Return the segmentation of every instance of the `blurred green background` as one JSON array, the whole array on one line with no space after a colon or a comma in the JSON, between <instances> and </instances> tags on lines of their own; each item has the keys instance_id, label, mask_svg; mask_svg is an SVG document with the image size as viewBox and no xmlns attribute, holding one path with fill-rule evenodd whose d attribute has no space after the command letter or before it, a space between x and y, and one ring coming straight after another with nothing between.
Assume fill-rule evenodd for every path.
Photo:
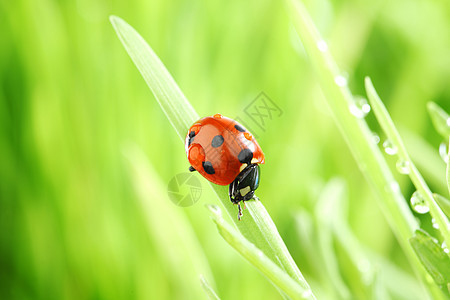
<instances>
[{"instance_id":1,"label":"blurred green background","mask_svg":"<svg viewBox=\"0 0 450 300\"><path fill-rule=\"evenodd\" d=\"M0 4L0 299L204 299L198 275L202 273L223 299L280 299L276 289L257 271L222 240L204 208L205 203L219 203L205 180L199 176L204 190L198 203L185 209L174 205L167 196L167 185L173 176L186 171L189 166L181 143L116 36L107 17L112 14L120 16L137 29L158 54L198 113L203 116L219 113L249 121L243 111L262 90L284 111L258 133L258 140L266 155L266 163L262 168L262 181L257 193L270 213L290 251L317 296L322 299L421 299L423 294L391 231L376 204L373 193L365 182L332 119L307 58L291 24L282 1L205 1L191 0L107 1L3 0ZM307 6L355 94L364 95L363 77L370 76L405 138L407 146L433 190L446 195L444 164L437 151L441 140L432 127L425 105L431 99L450 111L450 7L446 0L390 1L321 1L306 1ZM343 211L337 218L341 225L338 235L321 217L330 213L322 192L333 177L341 177L328 185ZM407 177L398 175L403 194L407 200L414 190ZM435 235L429 215L416 215L423 227ZM373 115L369 114L368 121L375 133L379 131ZM389 162L395 170L395 159L388 157Z\"/></svg>"}]
</instances>

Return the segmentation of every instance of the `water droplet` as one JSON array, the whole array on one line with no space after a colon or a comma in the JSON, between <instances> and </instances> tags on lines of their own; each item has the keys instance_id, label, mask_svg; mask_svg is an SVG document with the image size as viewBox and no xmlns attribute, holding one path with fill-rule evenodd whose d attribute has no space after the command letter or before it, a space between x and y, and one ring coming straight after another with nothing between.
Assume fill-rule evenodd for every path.
<instances>
[{"instance_id":1,"label":"water droplet","mask_svg":"<svg viewBox=\"0 0 450 300\"><path fill-rule=\"evenodd\" d=\"M442 142L439 146L439 151L440 157L445 161L443 162L448 163L449 160L447 148L447 144L444 142Z\"/></svg>"},{"instance_id":2,"label":"water droplet","mask_svg":"<svg viewBox=\"0 0 450 300\"><path fill-rule=\"evenodd\" d=\"M441 246L441 247L444 251L445 253L449 253L450 252L447 246L445 241L444 241Z\"/></svg>"},{"instance_id":3,"label":"water droplet","mask_svg":"<svg viewBox=\"0 0 450 300\"><path fill-rule=\"evenodd\" d=\"M347 80L344 76L340 75L339 75L334 78L335 82L338 86L343 87L347 85Z\"/></svg>"},{"instance_id":4,"label":"water droplet","mask_svg":"<svg viewBox=\"0 0 450 300\"><path fill-rule=\"evenodd\" d=\"M323 40L321 40L317 42L317 48L320 50L318 51L325 52L328 50L328 46L326 42Z\"/></svg>"},{"instance_id":5,"label":"water droplet","mask_svg":"<svg viewBox=\"0 0 450 300\"><path fill-rule=\"evenodd\" d=\"M372 134L372 141L374 144L378 144L380 142L380 138L374 131Z\"/></svg>"},{"instance_id":6,"label":"water droplet","mask_svg":"<svg viewBox=\"0 0 450 300\"><path fill-rule=\"evenodd\" d=\"M390 155L394 155L396 154L398 150L396 146L389 140L386 140L383 144L384 149L387 154Z\"/></svg>"},{"instance_id":7,"label":"water droplet","mask_svg":"<svg viewBox=\"0 0 450 300\"><path fill-rule=\"evenodd\" d=\"M409 174L410 170L410 162L402 159L399 159L396 164L396 167L399 173L404 174Z\"/></svg>"},{"instance_id":8,"label":"water droplet","mask_svg":"<svg viewBox=\"0 0 450 300\"><path fill-rule=\"evenodd\" d=\"M425 200L421 194L417 191L415 191L412 196L410 200L411 205L414 210L415 211L420 214L424 214L429 212L429 207L426 205Z\"/></svg>"},{"instance_id":9,"label":"water droplet","mask_svg":"<svg viewBox=\"0 0 450 300\"><path fill-rule=\"evenodd\" d=\"M213 213L217 216L221 216L222 213L220 207L219 207L216 205L210 204L212 205L207 205L207 206L210 210Z\"/></svg>"},{"instance_id":10,"label":"water droplet","mask_svg":"<svg viewBox=\"0 0 450 300\"><path fill-rule=\"evenodd\" d=\"M353 102L350 106L350 111L355 117L359 118L363 118L370 112L371 108L366 99L362 97L355 97Z\"/></svg>"},{"instance_id":11,"label":"water droplet","mask_svg":"<svg viewBox=\"0 0 450 300\"><path fill-rule=\"evenodd\" d=\"M449 128L450 126L450 118L447 118L446 123Z\"/></svg>"},{"instance_id":12,"label":"water droplet","mask_svg":"<svg viewBox=\"0 0 450 300\"><path fill-rule=\"evenodd\" d=\"M434 218L431 219L432 225L432 227L436 229L439 229L439 225Z\"/></svg>"}]
</instances>

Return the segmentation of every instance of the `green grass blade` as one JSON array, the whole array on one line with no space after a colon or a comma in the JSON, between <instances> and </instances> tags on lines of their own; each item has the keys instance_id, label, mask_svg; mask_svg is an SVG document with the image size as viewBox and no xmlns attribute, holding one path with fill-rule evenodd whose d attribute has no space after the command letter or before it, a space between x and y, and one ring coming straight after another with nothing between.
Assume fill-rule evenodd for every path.
<instances>
[{"instance_id":1,"label":"green grass blade","mask_svg":"<svg viewBox=\"0 0 450 300\"><path fill-rule=\"evenodd\" d=\"M421 230L417 230L415 235L409 240L412 246L416 252L419 258L427 270L429 274L433 277L434 281L445 291L447 291L447 284L450 283L450 266L449 262L448 257L442 248L434 241L432 237L425 232Z\"/></svg>"},{"instance_id":2,"label":"green grass blade","mask_svg":"<svg viewBox=\"0 0 450 300\"><path fill-rule=\"evenodd\" d=\"M220 299L213 289L204 277L203 275L200 275L200 279L201 285L208 299L213 300L220 300Z\"/></svg>"},{"instance_id":3,"label":"green grass blade","mask_svg":"<svg viewBox=\"0 0 450 300\"><path fill-rule=\"evenodd\" d=\"M201 272L212 279L212 273L204 252L186 216L169 201L163 201L167 194L166 186L163 184L145 155L145 153L134 144L128 144L123 147L122 151L125 158L129 177L136 194L148 227L148 231L155 242L155 249L164 260L164 264L166 268L173 277L174 286L181 294L185 294L187 298L193 299L197 299L203 295L203 291L196 281L196 275ZM177 247L174 247L173 241L177 241ZM149 182L152 182L152 188L149 188Z\"/></svg>"},{"instance_id":4,"label":"green grass blade","mask_svg":"<svg viewBox=\"0 0 450 300\"><path fill-rule=\"evenodd\" d=\"M127 23L119 17L111 16L110 20L123 45L154 95L159 104L174 128L179 137L184 140L186 134L188 129L199 117L178 86L175 82L170 74L161 61L144 39Z\"/></svg>"},{"instance_id":5,"label":"green grass blade","mask_svg":"<svg viewBox=\"0 0 450 300\"><path fill-rule=\"evenodd\" d=\"M408 241L418 226L401 192L398 184L395 180L381 152L372 140L372 134L365 120L356 117L350 112L350 108L354 101L353 97L336 63L333 59L317 29L302 2L295 0L287 0L290 5L289 10L294 25L306 51L317 71L321 86L334 118L354 157L367 180L378 194L377 200L380 207L409 261L434 298L439 299L443 297L437 286L427 280L428 275L409 244Z\"/></svg>"},{"instance_id":6,"label":"green grass blade","mask_svg":"<svg viewBox=\"0 0 450 300\"><path fill-rule=\"evenodd\" d=\"M450 117L440 106L433 102L429 102L427 105L428 110L434 126L438 133L444 138L446 142L448 147L448 143L450 135ZM446 179L447 187L450 193L450 167L447 161L446 174ZM450 153L450 148L449 151Z\"/></svg>"},{"instance_id":7,"label":"green grass blade","mask_svg":"<svg viewBox=\"0 0 450 300\"><path fill-rule=\"evenodd\" d=\"M450 117L440 106L433 102L428 102L427 107L430 116L433 124L438 133L446 140L448 140L450 135Z\"/></svg>"},{"instance_id":8,"label":"green grass blade","mask_svg":"<svg viewBox=\"0 0 450 300\"><path fill-rule=\"evenodd\" d=\"M306 282L300 284L293 279L270 259L259 249L254 244L250 242L241 235L222 218L220 208L214 205L208 205L208 208L212 214L213 219L216 224L219 231L223 238L247 260L252 264L269 279L289 297L292 299L316 299Z\"/></svg>"},{"instance_id":9,"label":"green grass blade","mask_svg":"<svg viewBox=\"0 0 450 300\"><path fill-rule=\"evenodd\" d=\"M160 60L141 36L128 24L117 16L111 16L110 20L125 48L144 78L147 84L153 92L158 102L179 136L183 142L188 129L199 117ZM259 248L272 260L281 266L293 279L302 284L306 282L287 249L267 211L259 200L246 201L247 211L241 221L237 221L237 208L229 200L227 187L211 184L212 187L241 233Z\"/></svg>"},{"instance_id":10,"label":"green grass blade","mask_svg":"<svg viewBox=\"0 0 450 300\"><path fill-rule=\"evenodd\" d=\"M374 112L382 128L391 142L398 150L398 154L399 160L405 162L409 169L409 173L408 174L417 190L422 194L430 210L430 214L436 221L446 243L450 245L450 225L449 220L437 204L433 197L432 193L425 181L413 162L412 162L400 136L390 116L381 100L375 90L370 79L367 77L365 81L367 93Z\"/></svg>"},{"instance_id":11,"label":"green grass blade","mask_svg":"<svg viewBox=\"0 0 450 300\"><path fill-rule=\"evenodd\" d=\"M441 195L434 193L433 192L433 197L447 217L450 217L450 200L449 200Z\"/></svg>"}]
</instances>

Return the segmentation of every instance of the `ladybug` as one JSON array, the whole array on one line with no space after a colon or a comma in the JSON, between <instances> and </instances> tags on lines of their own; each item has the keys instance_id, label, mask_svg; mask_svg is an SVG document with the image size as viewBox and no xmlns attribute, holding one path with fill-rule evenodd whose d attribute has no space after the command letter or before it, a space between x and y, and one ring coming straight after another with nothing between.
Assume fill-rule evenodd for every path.
<instances>
[{"instance_id":1,"label":"ladybug","mask_svg":"<svg viewBox=\"0 0 450 300\"><path fill-rule=\"evenodd\" d=\"M185 149L190 165L189 170L198 172L209 181L219 185L229 185L229 197L232 203L238 205L238 220L242 216L242 212L240 202L252 199L260 181L260 171L259 164L265 164L265 159L264 154L254 137L240 124L234 120L216 113L215 115L202 118L194 123L188 131L185 141Z\"/></svg>"}]
</instances>

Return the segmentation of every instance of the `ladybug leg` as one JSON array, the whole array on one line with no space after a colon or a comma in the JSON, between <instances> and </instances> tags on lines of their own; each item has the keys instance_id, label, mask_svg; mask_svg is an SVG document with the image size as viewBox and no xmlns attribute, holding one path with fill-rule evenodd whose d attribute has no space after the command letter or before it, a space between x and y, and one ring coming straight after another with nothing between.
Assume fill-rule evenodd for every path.
<instances>
[{"instance_id":1,"label":"ladybug leg","mask_svg":"<svg viewBox=\"0 0 450 300\"><path fill-rule=\"evenodd\" d=\"M235 204L238 204L241 199L238 199L239 197L238 193L239 195L238 184L239 182L236 178L229 186L229 197L231 202Z\"/></svg>"},{"instance_id":2,"label":"ladybug leg","mask_svg":"<svg viewBox=\"0 0 450 300\"><path fill-rule=\"evenodd\" d=\"M237 206L238 204L238 220L240 221L242 216L243 216L242 210L240 205L238 202Z\"/></svg>"},{"instance_id":3,"label":"ladybug leg","mask_svg":"<svg viewBox=\"0 0 450 300\"><path fill-rule=\"evenodd\" d=\"M189 168L190 173L191 172L193 172L197 170L191 166Z\"/></svg>"}]
</instances>

